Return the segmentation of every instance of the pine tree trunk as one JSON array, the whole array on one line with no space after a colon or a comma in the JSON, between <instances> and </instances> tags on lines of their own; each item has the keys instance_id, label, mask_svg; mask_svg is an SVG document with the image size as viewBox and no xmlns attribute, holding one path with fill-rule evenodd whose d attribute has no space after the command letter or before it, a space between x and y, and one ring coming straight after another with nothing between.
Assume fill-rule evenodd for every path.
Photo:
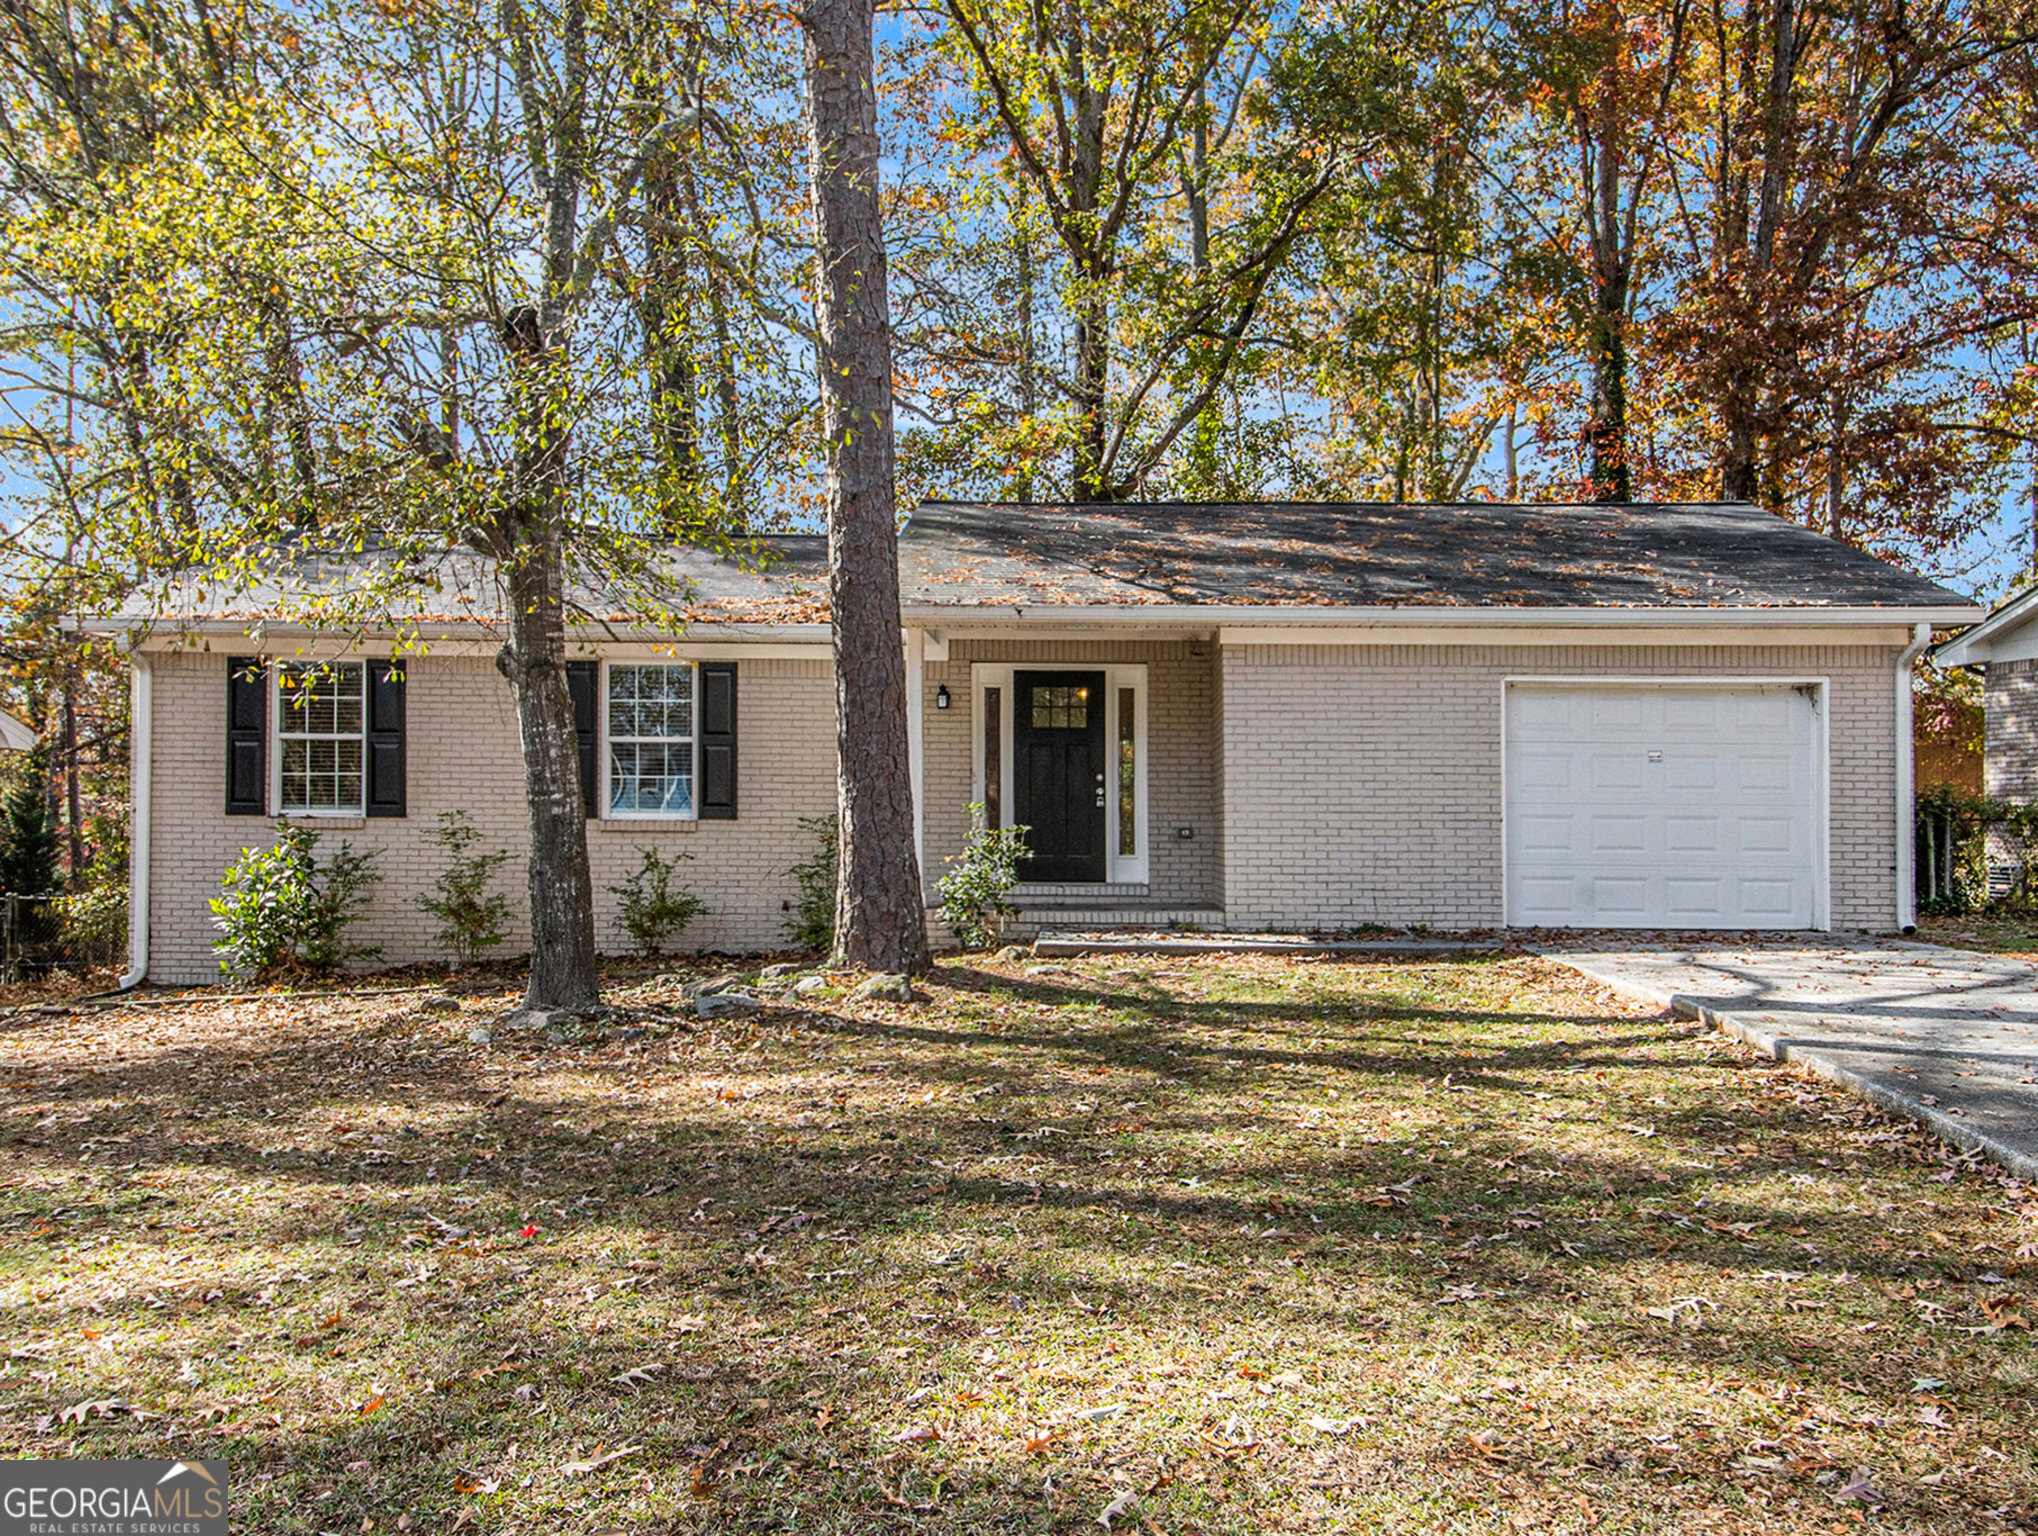
<instances>
[{"instance_id":1,"label":"pine tree trunk","mask_svg":"<svg viewBox=\"0 0 2038 1536\"><path fill-rule=\"evenodd\" d=\"M818 357L826 439L830 581L836 668L840 845L836 947L842 961L876 971L913 974L927 969L928 951L915 839L898 582L890 323L879 193L879 151L873 71L872 0L810 0L803 8L813 188L820 273Z\"/></svg>"}]
</instances>

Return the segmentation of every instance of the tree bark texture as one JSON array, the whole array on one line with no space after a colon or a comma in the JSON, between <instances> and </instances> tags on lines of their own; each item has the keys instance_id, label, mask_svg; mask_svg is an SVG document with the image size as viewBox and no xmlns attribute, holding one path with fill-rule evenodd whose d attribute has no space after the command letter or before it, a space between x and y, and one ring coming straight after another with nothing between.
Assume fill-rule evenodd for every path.
<instances>
[{"instance_id":1,"label":"tree bark texture","mask_svg":"<svg viewBox=\"0 0 2038 1536\"><path fill-rule=\"evenodd\" d=\"M512 685L525 768L531 845L528 872L532 954L525 1008L583 1010L599 1006L591 880L573 708L565 677L566 646L559 574L564 566L555 531L540 535L540 549L524 549L512 557L506 577L510 605L509 636L497 663Z\"/></svg>"},{"instance_id":2,"label":"tree bark texture","mask_svg":"<svg viewBox=\"0 0 2038 1536\"><path fill-rule=\"evenodd\" d=\"M898 580L890 320L879 194L879 148L873 68L873 0L810 0L803 9L812 179L819 263L818 354L826 443L830 583L836 672L840 854L836 928L836 954L848 964L889 973L922 973L929 964L910 771Z\"/></svg>"}]
</instances>

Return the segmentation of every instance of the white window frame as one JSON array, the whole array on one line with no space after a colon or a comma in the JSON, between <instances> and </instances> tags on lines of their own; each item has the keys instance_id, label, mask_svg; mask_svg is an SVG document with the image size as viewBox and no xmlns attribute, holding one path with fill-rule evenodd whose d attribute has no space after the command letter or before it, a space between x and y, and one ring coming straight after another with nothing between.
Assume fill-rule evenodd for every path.
<instances>
[{"instance_id":1,"label":"white window frame","mask_svg":"<svg viewBox=\"0 0 2038 1536\"><path fill-rule=\"evenodd\" d=\"M1149 793L1148 668L1146 664L1092 666L1086 663L1039 661L1023 664L971 664L972 801L984 802L989 772L995 771L1006 826L1014 820L1014 678L1016 671L1102 671L1105 677L1105 743L1106 777L1109 788L1105 826L1106 884L1146 884L1150 878L1152 832ZM1118 833L1121 810L1117 756L1119 733L1118 696L1125 687L1134 691L1134 807L1135 851L1129 855L1118 852ZM985 763L984 728L987 710L986 689L1000 688L1000 763L990 766Z\"/></svg>"},{"instance_id":2,"label":"white window frame","mask_svg":"<svg viewBox=\"0 0 2038 1536\"><path fill-rule=\"evenodd\" d=\"M276 816L291 819L363 819L366 815L368 787L368 733L367 660L350 656L316 660L278 659L267 663L267 687L269 703L269 741L271 745L268 780L269 804ZM361 723L357 738L361 751L361 801L352 807L308 808L285 808L282 796L284 745L282 672L287 669L304 672L350 666L358 668L361 688ZM292 740L347 740L347 735L291 733Z\"/></svg>"},{"instance_id":3,"label":"white window frame","mask_svg":"<svg viewBox=\"0 0 2038 1536\"><path fill-rule=\"evenodd\" d=\"M699 666L696 660L664 656L644 658L624 657L603 660L599 674L597 761L600 780L597 803L599 820L607 821L690 823L698 820L700 792L700 718L701 704ZM692 787L690 808L684 812L662 810L613 810L610 720L610 679L612 667L647 668L686 668L691 674L691 730L690 737ZM674 743L682 737L626 737L621 740L632 743Z\"/></svg>"}]
</instances>

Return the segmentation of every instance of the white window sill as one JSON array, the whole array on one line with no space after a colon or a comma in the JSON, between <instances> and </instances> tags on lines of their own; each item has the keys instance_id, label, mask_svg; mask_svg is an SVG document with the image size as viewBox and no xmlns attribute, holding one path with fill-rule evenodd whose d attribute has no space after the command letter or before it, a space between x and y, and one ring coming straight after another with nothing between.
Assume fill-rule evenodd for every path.
<instances>
[{"instance_id":1,"label":"white window sill","mask_svg":"<svg viewBox=\"0 0 2038 1536\"><path fill-rule=\"evenodd\" d=\"M699 824L698 818L693 816L639 815L610 815L593 823L598 830L609 833L639 833L647 831L695 831Z\"/></svg>"},{"instance_id":2,"label":"white window sill","mask_svg":"<svg viewBox=\"0 0 2038 1536\"><path fill-rule=\"evenodd\" d=\"M369 820L360 812L308 811L285 811L277 812L277 819L295 822L309 822L337 830L365 829Z\"/></svg>"}]
</instances>

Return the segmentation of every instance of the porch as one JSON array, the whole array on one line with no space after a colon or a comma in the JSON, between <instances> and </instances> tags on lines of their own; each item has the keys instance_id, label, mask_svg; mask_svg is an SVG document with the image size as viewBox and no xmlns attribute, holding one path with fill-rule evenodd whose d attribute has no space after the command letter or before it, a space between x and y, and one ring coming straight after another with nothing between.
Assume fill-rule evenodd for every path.
<instances>
[{"instance_id":1,"label":"porch","mask_svg":"<svg viewBox=\"0 0 2038 1536\"><path fill-rule=\"evenodd\" d=\"M916 723L923 878L930 907L938 904L938 882L969 833L969 806L981 803L992 825L1026 825L1035 856L1022 870L1013 937L1064 927L1214 928L1223 924L1220 672L1216 644L1207 634L1131 639L1043 639L957 635L922 640Z\"/></svg>"}]
</instances>

